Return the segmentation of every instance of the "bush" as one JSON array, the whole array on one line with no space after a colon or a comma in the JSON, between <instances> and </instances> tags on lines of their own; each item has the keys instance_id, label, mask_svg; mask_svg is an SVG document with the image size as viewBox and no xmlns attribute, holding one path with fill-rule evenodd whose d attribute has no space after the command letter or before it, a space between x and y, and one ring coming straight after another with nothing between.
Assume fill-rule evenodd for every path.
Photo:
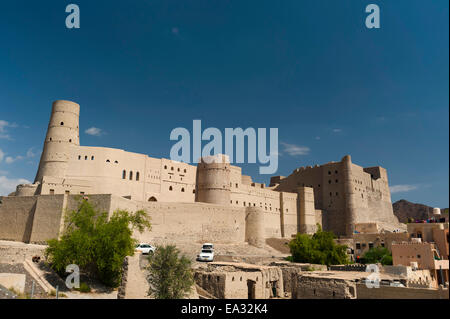
<instances>
[{"instance_id":1,"label":"bush","mask_svg":"<svg viewBox=\"0 0 450 319\"><path fill-rule=\"evenodd\" d=\"M45 254L50 262L50 266L60 275L64 277L66 265L73 264L79 265L80 271L89 275L98 277L106 286L117 287L120 283L123 261L126 256L133 255L136 242L131 236L134 227L141 232L146 228L150 229L150 224L144 211L139 211L133 214L122 210L115 211L108 221L108 213L95 210L88 201L84 200L80 203L78 210L67 213L65 230L60 240L54 239L49 240Z\"/></svg>"},{"instance_id":2,"label":"bush","mask_svg":"<svg viewBox=\"0 0 450 319\"><path fill-rule=\"evenodd\" d=\"M289 247L292 255L292 261L297 262L329 265L344 264L348 264L348 258L346 252L347 247L344 245L337 245L334 241L335 235L331 232L323 232L319 224L318 229L314 235L311 235L297 233L296 238L289 243Z\"/></svg>"},{"instance_id":3,"label":"bush","mask_svg":"<svg viewBox=\"0 0 450 319\"><path fill-rule=\"evenodd\" d=\"M148 269L149 273L148 280L150 284L149 294L154 296L157 299L179 299L184 297L189 293L191 288L194 283L190 260L184 256L179 257L179 251L174 245L167 245L169 246L158 247L154 254L148 257L149 263Z\"/></svg>"},{"instance_id":4,"label":"bush","mask_svg":"<svg viewBox=\"0 0 450 319\"><path fill-rule=\"evenodd\" d=\"M74 289L83 293L87 293L91 292L91 288L90 287L87 283L83 282L81 282L80 285L80 287L76 289Z\"/></svg>"},{"instance_id":5,"label":"bush","mask_svg":"<svg viewBox=\"0 0 450 319\"><path fill-rule=\"evenodd\" d=\"M365 264L373 264L380 263L383 265L391 265L393 264L392 259L392 255L387 248L383 247L374 247L376 248L372 248L364 254L362 259L361 262Z\"/></svg>"}]
</instances>

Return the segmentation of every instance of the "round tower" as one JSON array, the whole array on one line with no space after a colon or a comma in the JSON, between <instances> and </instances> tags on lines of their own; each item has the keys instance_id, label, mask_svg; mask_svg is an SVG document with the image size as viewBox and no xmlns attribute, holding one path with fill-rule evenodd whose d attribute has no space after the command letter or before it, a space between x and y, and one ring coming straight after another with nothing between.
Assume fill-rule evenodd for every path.
<instances>
[{"instance_id":1,"label":"round tower","mask_svg":"<svg viewBox=\"0 0 450 319\"><path fill-rule=\"evenodd\" d=\"M261 208L257 207L246 207L245 210L246 217L245 222L245 241L252 245L256 247L264 247L265 243L265 235L264 212Z\"/></svg>"},{"instance_id":2,"label":"round tower","mask_svg":"<svg viewBox=\"0 0 450 319\"><path fill-rule=\"evenodd\" d=\"M348 236L352 236L354 231L354 225L356 221L356 200L353 187L351 173L352 163L350 155L345 155L342 159L344 182L344 188L345 208L344 206L345 214L345 234Z\"/></svg>"},{"instance_id":3,"label":"round tower","mask_svg":"<svg viewBox=\"0 0 450 319\"><path fill-rule=\"evenodd\" d=\"M44 176L60 177L64 177L67 168L71 145L79 145L79 119L80 105L74 102L61 100L53 102L52 110L43 149L35 182L41 182Z\"/></svg>"},{"instance_id":4,"label":"round tower","mask_svg":"<svg viewBox=\"0 0 450 319\"><path fill-rule=\"evenodd\" d=\"M221 154L213 156L203 157L197 167L197 184L196 201L221 205L230 205L230 165L228 156Z\"/></svg>"}]
</instances>

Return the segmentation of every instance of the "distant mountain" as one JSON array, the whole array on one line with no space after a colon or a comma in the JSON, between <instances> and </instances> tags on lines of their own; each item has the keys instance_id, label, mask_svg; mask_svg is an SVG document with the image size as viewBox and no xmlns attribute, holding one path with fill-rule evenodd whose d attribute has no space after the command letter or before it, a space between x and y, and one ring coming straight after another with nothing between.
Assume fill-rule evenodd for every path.
<instances>
[{"instance_id":1,"label":"distant mountain","mask_svg":"<svg viewBox=\"0 0 450 319\"><path fill-rule=\"evenodd\" d=\"M433 207L432 207L417 203L413 203L403 199L394 203L393 206L394 215L399 219L399 221L404 223L407 222L408 218L421 219L426 219L433 215L433 211Z\"/></svg>"}]
</instances>

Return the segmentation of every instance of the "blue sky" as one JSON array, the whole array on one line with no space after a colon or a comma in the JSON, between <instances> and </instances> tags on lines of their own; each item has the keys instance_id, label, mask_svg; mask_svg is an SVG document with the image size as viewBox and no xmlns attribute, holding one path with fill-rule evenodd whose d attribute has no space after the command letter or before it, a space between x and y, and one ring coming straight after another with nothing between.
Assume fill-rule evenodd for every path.
<instances>
[{"instance_id":1,"label":"blue sky","mask_svg":"<svg viewBox=\"0 0 450 319\"><path fill-rule=\"evenodd\" d=\"M57 99L69 99L81 104L80 135L82 145L115 147L159 157L167 157L174 142L169 140L170 131L177 126L192 128L192 119L201 119L203 127L216 127L222 130L227 127L278 127L280 144L279 175L288 175L297 167L340 160L345 154L351 154L354 162L363 166L380 165L388 169L393 200L404 199L439 207L449 207L449 42L448 0L416 1L343 1L289 1L173 0L96 1L76 0L70 2L60 1L2 2L0 19L0 195L12 190L17 182L34 179L53 101ZM65 6L70 3L78 4L81 11L81 29L71 31L65 27ZM371 3L379 4L381 11L381 29L365 28L365 6ZM243 165L244 171L260 182L268 182L269 176L258 175L258 164Z\"/></svg>"}]
</instances>

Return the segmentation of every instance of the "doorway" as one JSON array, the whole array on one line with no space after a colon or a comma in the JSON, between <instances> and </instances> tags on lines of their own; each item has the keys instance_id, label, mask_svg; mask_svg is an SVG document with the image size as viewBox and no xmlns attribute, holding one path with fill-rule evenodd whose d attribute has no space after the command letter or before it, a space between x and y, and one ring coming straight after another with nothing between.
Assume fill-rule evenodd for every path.
<instances>
[{"instance_id":1,"label":"doorway","mask_svg":"<svg viewBox=\"0 0 450 319\"><path fill-rule=\"evenodd\" d=\"M248 294L248 299L255 299L255 290L256 282L251 280L247 280Z\"/></svg>"}]
</instances>

